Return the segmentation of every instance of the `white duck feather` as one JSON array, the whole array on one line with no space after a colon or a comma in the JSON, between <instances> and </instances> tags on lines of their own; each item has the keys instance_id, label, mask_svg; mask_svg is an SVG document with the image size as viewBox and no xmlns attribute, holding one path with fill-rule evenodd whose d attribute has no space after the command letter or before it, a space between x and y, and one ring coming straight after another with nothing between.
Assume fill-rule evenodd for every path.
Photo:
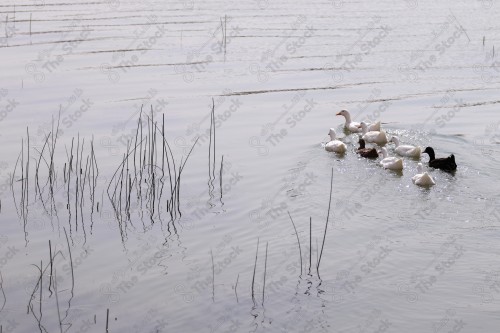
<instances>
[{"instance_id":1,"label":"white duck feather","mask_svg":"<svg viewBox=\"0 0 500 333\"><path fill-rule=\"evenodd\" d=\"M388 141L387 135L385 131L381 130L382 131L369 131L369 129L366 123L361 121L360 126L361 130L362 129L363 134L362 138L368 143L374 143L381 146L385 145Z\"/></svg>"},{"instance_id":2,"label":"white duck feather","mask_svg":"<svg viewBox=\"0 0 500 333\"><path fill-rule=\"evenodd\" d=\"M395 143L395 153L396 153L401 156L416 158L420 158L421 154L421 149L419 146L405 145L400 145L399 137L397 136L392 136L391 140L390 141L394 143Z\"/></svg>"},{"instance_id":3,"label":"white duck feather","mask_svg":"<svg viewBox=\"0 0 500 333\"><path fill-rule=\"evenodd\" d=\"M431 186L436 184L433 178L428 173L424 171L422 163L418 163L417 170L418 173L412 177L412 181L415 185L424 186Z\"/></svg>"},{"instance_id":4,"label":"white duck feather","mask_svg":"<svg viewBox=\"0 0 500 333\"><path fill-rule=\"evenodd\" d=\"M402 170L403 168L403 163L402 159L395 157L389 157L388 154L387 149L384 147L381 148L381 153L383 156L383 158L379 163L383 168L393 170Z\"/></svg>"},{"instance_id":5,"label":"white duck feather","mask_svg":"<svg viewBox=\"0 0 500 333\"><path fill-rule=\"evenodd\" d=\"M345 120L345 122L344 127L352 133L358 133L362 131L362 129L358 126L360 126L360 122L355 122L351 120L351 117L350 112L344 109L337 113L336 115L344 116ZM367 124L369 130L372 131L380 131L380 126L381 124L379 120L378 122L371 124Z\"/></svg>"},{"instance_id":6,"label":"white duck feather","mask_svg":"<svg viewBox=\"0 0 500 333\"><path fill-rule=\"evenodd\" d=\"M347 148L345 144L336 138L336 133L334 129L330 127L329 134L331 141L328 142L325 146L325 150L329 151L330 152L340 153L341 154L346 152Z\"/></svg>"}]
</instances>

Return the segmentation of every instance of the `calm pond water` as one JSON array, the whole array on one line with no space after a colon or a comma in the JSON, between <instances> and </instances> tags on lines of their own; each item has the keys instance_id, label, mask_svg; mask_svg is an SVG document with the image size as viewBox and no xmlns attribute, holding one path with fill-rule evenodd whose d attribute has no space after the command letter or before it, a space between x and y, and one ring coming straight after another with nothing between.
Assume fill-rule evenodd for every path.
<instances>
[{"instance_id":1,"label":"calm pond water","mask_svg":"<svg viewBox=\"0 0 500 333\"><path fill-rule=\"evenodd\" d=\"M0 325L2 332L276 332L496 332L500 323L499 214L500 195L496 185L500 159L500 117L498 112L500 80L499 5L491 1L342 1L176 1L123 1L63 2L5 0L0 6L0 201ZM454 153L459 169L453 174L428 169L438 184L422 189L411 182L419 161L405 158L401 174L385 170L374 161L356 157L357 135L342 133L343 118L334 115L346 107L357 121L381 120L388 135L398 135L403 143L434 147L439 157ZM343 157L323 150L329 128L334 128L349 149ZM330 214L327 222L331 178L332 188ZM394 145L388 144L389 155L394 155Z\"/></svg>"}]
</instances>

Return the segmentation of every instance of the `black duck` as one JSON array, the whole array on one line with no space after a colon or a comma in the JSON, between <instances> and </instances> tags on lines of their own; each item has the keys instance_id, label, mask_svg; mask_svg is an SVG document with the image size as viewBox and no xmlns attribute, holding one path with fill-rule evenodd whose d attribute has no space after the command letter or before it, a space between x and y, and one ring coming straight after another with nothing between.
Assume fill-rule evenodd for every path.
<instances>
[{"instance_id":1,"label":"black duck","mask_svg":"<svg viewBox=\"0 0 500 333\"><path fill-rule=\"evenodd\" d=\"M435 153L433 148L431 147L426 147L426 149L422 152L429 155L429 166L435 168L440 169L446 171L455 171L457 167L456 163L455 162L455 158L453 154L447 157L443 158L435 158Z\"/></svg>"}]
</instances>

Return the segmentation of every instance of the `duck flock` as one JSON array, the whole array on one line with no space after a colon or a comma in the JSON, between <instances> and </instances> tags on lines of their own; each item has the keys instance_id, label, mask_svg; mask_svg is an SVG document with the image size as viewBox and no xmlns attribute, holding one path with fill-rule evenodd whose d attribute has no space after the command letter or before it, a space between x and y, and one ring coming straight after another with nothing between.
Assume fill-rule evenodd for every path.
<instances>
[{"instance_id":1,"label":"duck flock","mask_svg":"<svg viewBox=\"0 0 500 333\"><path fill-rule=\"evenodd\" d=\"M378 163L385 169L400 171L404 169L403 159L393 156L389 156L387 150L384 146L388 143L394 143L395 147L394 152L400 156L420 159L422 153L428 154L429 158L428 167L440 169L447 172L452 172L456 170L457 166L455 162L455 158L453 154L447 157L441 158L436 158L433 147L427 147L422 151L421 147L403 144L401 144L398 136L393 136L389 139L387 134L381 127L380 121L372 124L352 122L350 114L347 110L342 110L335 115L344 116L345 120L344 128L347 132L354 133L360 133L359 142L359 147L356 151L361 157L375 159L382 155L382 159ZM330 141L324 146L325 150L339 154L344 154L347 150L345 143L337 139L335 130L331 127L329 133ZM411 178L414 184L422 186L430 186L435 185L435 180L425 171L422 163L418 163L417 174ZM366 147L366 142L381 147L379 151L374 147L370 148Z\"/></svg>"}]
</instances>

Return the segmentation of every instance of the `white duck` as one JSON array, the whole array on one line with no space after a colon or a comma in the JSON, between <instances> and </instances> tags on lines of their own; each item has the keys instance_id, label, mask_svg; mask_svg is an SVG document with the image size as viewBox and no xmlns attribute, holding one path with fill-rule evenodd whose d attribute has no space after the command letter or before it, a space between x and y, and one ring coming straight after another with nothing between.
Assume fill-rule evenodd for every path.
<instances>
[{"instance_id":1,"label":"white duck","mask_svg":"<svg viewBox=\"0 0 500 333\"><path fill-rule=\"evenodd\" d=\"M417 170L418 173L412 177L412 180L415 185L424 186L431 186L436 184L433 178L426 172L424 172L423 165L422 163L418 163Z\"/></svg>"},{"instance_id":2,"label":"white duck","mask_svg":"<svg viewBox=\"0 0 500 333\"><path fill-rule=\"evenodd\" d=\"M410 145L400 145L399 137L397 136L392 136L392 137L390 141L394 143L395 143L395 151L398 155L407 157L420 158L421 154L421 148L417 146L417 147Z\"/></svg>"},{"instance_id":3,"label":"white duck","mask_svg":"<svg viewBox=\"0 0 500 333\"><path fill-rule=\"evenodd\" d=\"M369 129L366 123L361 121L360 126L361 130L362 129L363 134L362 138L366 141L365 142L371 143L375 143L381 146L385 145L388 141L386 132L382 130L380 131L369 131Z\"/></svg>"},{"instance_id":4,"label":"white duck","mask_svg":"<svg viewBox=\"0 0 500 333\"><path fill-rule=\"evenodd\" d=\"M388 153L386 148L382 147L380 152L383 156L383 158L379 163L383 168L393 170L402 170L403 168L403 163L402 159L395 157L388 157Z\"/></svg>"},{"instance_id":5,"label":"white duck","mask_svg":"<svg viewBox=\"0 0 500 333\"><path fill-rule=\"evenodd\" d=\"M361 130L360 126L359 128L360 123L352 121L350 113L346 110L344 110L346 109L342 110L335 115L340 116L344 116L345 120L345 124L344 127L353 133L359 133ZM373 124L369 124L368 127L370 131L380 131L380 121L377 122Z\"/></svg>"},{"instance_id":6,"label":"white duck","mask_svg":"<svg viewBox=\"0 0 500 333\"><path fill-rule=\"evenodd\" d=\"M328 133L331 139L332 140L325 145L325 150L330 151L328 152L333 152L342 154L346 152L347 148L345 144L339 140L336 139L336 133L334 129L330 127L329 133Z\"/></svg>"}]
</instances>

